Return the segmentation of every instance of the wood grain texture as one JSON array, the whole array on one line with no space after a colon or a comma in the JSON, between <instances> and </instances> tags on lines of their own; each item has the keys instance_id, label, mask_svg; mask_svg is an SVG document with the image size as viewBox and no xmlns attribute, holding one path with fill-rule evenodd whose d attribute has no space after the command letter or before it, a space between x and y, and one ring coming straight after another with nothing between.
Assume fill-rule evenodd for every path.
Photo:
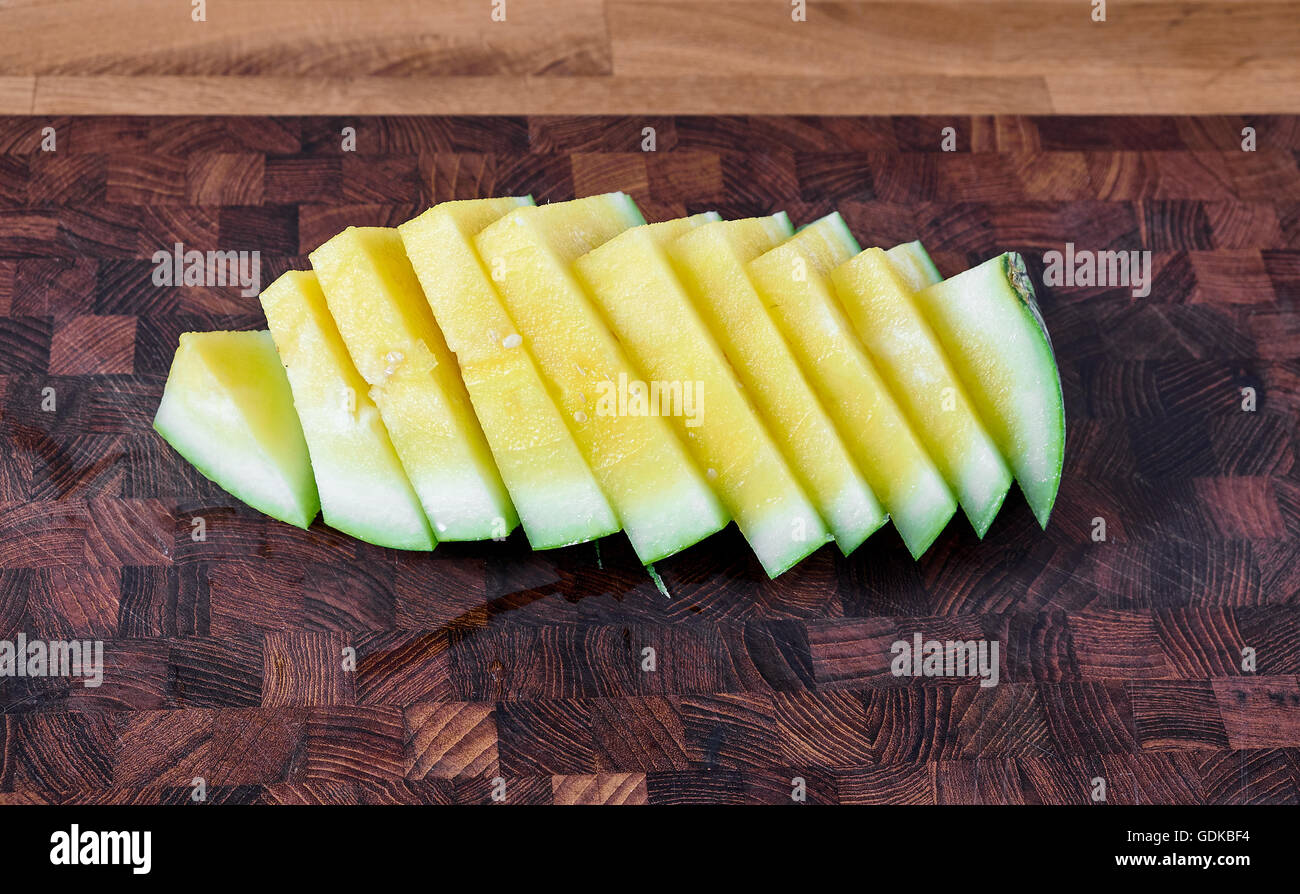
<instances>
[{"instance_id":1,"label":"wood grain texture","mask_svg":"<svg viewBox=\"0 0 1300 894\"><path fill-rule=\"evenodd\" d=\"M504 790L506 803L787 803L800 778L811 803L1086 803L1099 776L1112 803L1300 802L1300 475L1295 456L1300 390L1300 121L1294 118L621 116L616 117L0 118L0 637L103 639L106 675L97 689L66 679L0 679L0 802L187 802L196 775L225 803L479 803ZM624 538L534 555L519 535L502 544L444 544L427 557L380 550L318 526L303 533L240 506L183 463L149 428L180 331L263 326L259 306L235 287L155 287L151 257L157 249L260 250L264 284L345 225L400 223L437 199L530 192L554 200L620 187L633 193L651 220L712 209L732 217L786 209L798 224L838 207L865 245L922 238L948 273L1007 249L1022 250L1038 279L1045 250L1151 249L1155 286L1145 300L1118 289L1063 287L1040 292L1061 368L1069 430L1062 493L1046 533L1014 494L982 543L958 519L917 564L889 529L847 559L826 548L772 583L733 529L659 565L670 599L641 570ZM890 645L919 631L925 638L998 640L1000 685L892 676ZM938 152L941 127L957 127L957 152ZM1257 153L1238 151L1246 122L1258 130ZM40 152L40 128L56 127L58 151ZM643 126L656 127L658 152L639 152ZM342 127L357 127L357 152L340 152ZM1257 410L1242 412L1242 387L1256 388ZM206 520L207 541L190 538L195 517ZM643 649L655 649L656 670L642 671ZM1107 540L1092 540L1096 518L1106 519ZM1254 649L1255 671L1242 670L1243 648Z\"/></svg>"},{"instance_id":2,"label":"wood grain texture","mask_svg":"<svg viewBox=\"0 0 1300 894\"><path fill-rule=\"evenodd\" d=\"M1233 2L1149 0L1108 4L1104 23L1092 20L1093 4L1063 0L809 0L800 11L788 0L498 0L399 0L378 5L360 0L224 0L207 11L206 21L192 21L190 6L162 0L138 0L106 6L93 0L28 0L0 5L0 114L623 114L1084 114L1295 113L1300 110L1299 14L1295 0L1237 0Z\"/></svg>"}]
</instances>

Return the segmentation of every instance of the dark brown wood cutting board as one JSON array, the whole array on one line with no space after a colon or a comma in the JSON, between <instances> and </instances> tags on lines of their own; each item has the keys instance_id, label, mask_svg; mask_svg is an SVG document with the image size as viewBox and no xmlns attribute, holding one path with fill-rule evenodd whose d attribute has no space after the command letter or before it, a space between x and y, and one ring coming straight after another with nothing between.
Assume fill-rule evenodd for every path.
<instances>
[{"instance_id":1,"label":"dark brown wood cutting board","mask_svg":"<svg viewBox=\"0 0 1300 894\"><path fill-rule=\"evenodd\" d=\"M788 802L794 777L806 780L809 801L1087 803L1100 777L1110 802L1300 802L1300 476L1295 463L1296 410L1300 409L1300 118L649 118L0 118L0 638L103 639L106 681L0 679L0 801L186 801L198 776L215 802L484 801L500 776L509 802ZM304 533L245 509L186 466L149 428L179 332L263 326L259 305L233 288L155 287L151 257L158 249L260 250L264 285L345 225L398 224L436 200L531 192L542 202L616 189L632 192L651 221L712 208L733 217L787 210L798 225L838 207L864 246L922 238L946 274L1012 248L1024 252L1038 279L1046 250L1151 249L1156 284L1146 299L1119 288L1044 288L1040 298L1060 363L1068 418L1066 468L1054 518L1043 533L1016 492L982 543L959 517L918 564L888 528L847 559L828 547L774 583L766 580L734 528L658 566L671 597L659 593L622 539L534 555L520 535L506 543L442 544L431 556L387 552L317 528ZM889 644L918 633L936 639L996 639L1003 649L999 686L891 676ZM1257 128L1258 151L1240 151L1244 125ZM357 152L340 152L342 128L356 127ZM945 126L957 128L957 152L939 152ZM656 127L657 152L640 152L645 126ZM56 128L57 151L40 151L45 126ZM207 541L191 540L194 518L205 519ZM656 671L641 670L644 648L655 649ZM1243 388L1255 389L1257 409L1243 411ZM1255 672L1241 670L1245 647L1255 650ZM356 649L357 670L341 668L345 649Z\"/></svg>"}]
</instances>

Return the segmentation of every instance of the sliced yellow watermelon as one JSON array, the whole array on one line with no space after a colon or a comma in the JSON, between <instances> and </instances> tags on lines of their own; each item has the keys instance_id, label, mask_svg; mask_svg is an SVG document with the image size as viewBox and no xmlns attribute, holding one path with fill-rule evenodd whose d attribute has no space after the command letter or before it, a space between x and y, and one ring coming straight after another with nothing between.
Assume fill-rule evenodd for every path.
<instances>
[{"instance_id":1,"label":"sliced yellow watermelon","mask_svg":"<svg viewBox=\"0 0 1300 894\"><path fill-rule=\"evenodd\" d=\"M808 225L793 237L750 263L749 272L764 302L837 425L838 431L914 557L919 557L931 544L957 509L956 502L946 483L880 376L835 295L829 272L861 251L837 212Z\"/></svg>"},{"instance_id":2,"label":"sliced yellow watermelon","mask_svg":"<svg viewBox=\"0 0 1300 894\"><path fill-rule=\"evenodd\" d=\"M430 550L437 544L428 520L394 450L377 408L367 395L367 387L352 362L328 310L315 274L309 271L285 272L259 296L281 361L285 367L312 462L326 524L373 544L399 549Z\"/></svg>"},{"instance_id":3,"label":"sliced yellow watermelon","mask_svg":"<svg viewBox=\"0 0 1300 894\"><path fill-rule=\"evenodd\" d=\"M535 360L589 465L610 502L642 562L648 564L679 551L725 526L730 519L666 418L617 411L611 412L607 398L640 377L571 269L576 258L644 220L630 198L620 192L543 206L517 208L478 234L474 242L522 338Z\"/></svg>"},{"instance_id":4,"label":"sliced yellow watermelon","mask_svg":"<svg viewBox=\"0 0 1300 894\"><path fill-rule=\"evenodd\" d=\"M919 240L896 245L885 252L898 274L911 292L918 292L927 287L941 281L942 277L937 267Z\"/></svg>"},{"instance_id":5,"label":"sliced yellow watermelon","mask_svg":"<svg viewBox=\"0 0 1300 894\"><path fill-rule=\"evenodd\" d=\"M182 333L153 425L160 435L200 472L234 496L263 513L304 529L310 525L320 510L320 502L307 447L286 375L269 331L243 332Z\"/></svg>"},{"instance_id":6,"label":"sliced yellow watermelon","mask_svg":"<svg viewBox=\"0 0 1300 894\"><path fill-rule=\"evenodd\" d=\"M830 528L842 553L848 555L886 521L886 514L835 429L833 422L800 369L796 358L765 308L745 265L793 234L785 213L772 216L706 224L684 234L668 247L675 267L697 310L710 328L791 467Z\"/></svg>"},{"instance_id":7,"label":"sliced yellow watermelon","mask_svg":"<svg viewBox=\"0 0 1300 894\"><path fill-rule=\"evenodd\" d=\"M742 387L673 270L664 246L697 225L718 219L710 214L631 228L578 259L574 266L637 367L648 377L649 392L658 412L668 414L770 577L775 577L831 539L828 531L744 393Z\"/></svg>"},{"instance_id":8,"label":"sliced yellow watermelon","mask_svg":"<svg viewBox=\"0 0 1300 894\"><path fill-rule=\"evenodd\" d=\"M1011 472L983 425L938 340L913 300L913 294L882 249L869 248L832 270L831 280L861 339L921 441L942 472L979 537L983 537L1002 504L1011 484Z\"/></svg>"},{"instance_id":9,"label":"sliced yellow watermelon","mask_svg":"<svg viewBox=\"0 0 1300 894\"><path fill-rule=\"evenodd\" d=\"M473 246L473 236L514 208L532 204L531 197L444 202L398 228L409 256L449 347L455 353L469 396L532 548L547 549L590 540L618 531L618 521L549 393L530 353Z\"/></svg>"},{"instance_id":10,"label":"sliced yellow watermelon","mask_svg":"<svg viewBox=\"0 0 1300 894\"><path fill-rule=\"evenodd\" d=\"M445 343L395 229L352 226L310 254L332 316L358 370L367 383L404 468L440 540L473 540L503 537L518 524L517 517L472 407L454 358Z\"/></svg>"},{"instance_id":11,"label":"sliced yellow watermelon","mask_svg":"<svg viewBox=\"0 0 1300 894\"><path fill-rule=\"evenodd\" d=\"M916 301L935 331L993 438L1014 471L1016 479L1041 526L1046 527L1059 486L1065 441L1065 423L1061 384L1051 344L1023 261L1017 253L1006 253L919 292Z\"/></svg>"}]
</instances>

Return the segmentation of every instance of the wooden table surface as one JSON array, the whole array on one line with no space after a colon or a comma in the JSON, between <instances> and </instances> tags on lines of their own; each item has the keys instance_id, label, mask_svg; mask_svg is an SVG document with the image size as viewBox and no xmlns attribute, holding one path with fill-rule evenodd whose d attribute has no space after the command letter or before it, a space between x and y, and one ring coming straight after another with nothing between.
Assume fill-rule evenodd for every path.
<instances>
[{"instance_id":1,"label":"wooden table surface","mask_svg":"<svg viewBox=\"0 0 1300 894\"><path fill-rule=\"evenodd\" d=\"M865 0L256 0L0 0L0 114L976 114L1175 114L1300 113L1300 2L1293 0Z\"/></svg>"},{"instance_id":2,"label":"wooden table surface","mask_svg":"<svg viewBox=\"0 0 1300 894\"><path fill-rule=\"evenodd\" d=\"M0 801L186 801L198 776L214 802L484 801L501 777L508 802L789 802L792 778L803 777L812 802L1088 802L1099 776L1111 802L1300 802L1300 475L1294 462L1300 387L1300 120L1293 118L788 118L647 118L6 118L0 131L0 638L103 639L107 671L99 689L64 679L0 679ZM888 528L847 559L829 547L770 583L733 529L659 565L670 599L641 570L623 538L535 555L518 534L507 543L443 544L429 556L380 550L316 527L305 533L243 508L186 466L149 428L180 331L264 325L257 303L234 288L155 287L151 255L161 248L260 250L264 284L345 225L397 224L439 200L532 192L542 202L615 189L631 191L652 221L711 208L733 217L787 210L798 224L838 207L864 246L922 238L947 274L1011 248L1025 253L1037 280L1045 250L1150 249L1156 278L1151 296L1135 300L1126 289L1044 288L1040 298L1061 366L1069 428L1065 472L1054 517L1043 533L1015 492L982 544L959 518L916 564ZM918 631L926 638L999 640L1000 684L893 678L889 645ZM941 127L957 127L957 152L938 152ZM357 128L357 152L339 152L342 127ZM641 153L642 127L656 127L658 152ZM1257 128L1257 152L1239 150L1243 126ZM39 151L44 126L56 127L57 151ZM194 518L205 519L207 541L191 540ZM1243 388L1255 389L1257 409L1242 411ZM641 670L644 648L655 649L657 670ZM1242 671L1242 649L1254 649L1255 672Z\"/></svg>"}]
</instances>

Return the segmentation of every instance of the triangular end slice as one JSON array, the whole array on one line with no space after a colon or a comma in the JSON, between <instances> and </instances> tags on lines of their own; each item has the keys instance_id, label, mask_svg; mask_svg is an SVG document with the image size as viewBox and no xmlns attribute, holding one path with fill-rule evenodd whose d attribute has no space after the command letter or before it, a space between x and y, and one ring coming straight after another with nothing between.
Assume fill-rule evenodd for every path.
<instances>
[{"instance_id":1,"label":"triangular end slice","mask_svg":"<svg viewBox=\"0 0 1300 894\"><path fill-rule=\"evenodd\" d=\"M1006 253L919 292L917 300L944 346L1001 452L1007 459L1040 525L1045 528L1057 494L1063 461L1065 424L1060 378L1050 340L1024 262L1017 253Z\"/></svg>"},{"instance_id":2,"label":"triangular end slice","mask_svg":"<svg viewBox=\"0 0 1300 894\"><path fill-rule=\"evenodd\" d=\"M295 526L307 528L319 512L320 502L304 437L294 406L288 381L269 331L243 332L182 333L154 422L154 429L202 474L251 507Z\"/></svg>"}]
</instances>

